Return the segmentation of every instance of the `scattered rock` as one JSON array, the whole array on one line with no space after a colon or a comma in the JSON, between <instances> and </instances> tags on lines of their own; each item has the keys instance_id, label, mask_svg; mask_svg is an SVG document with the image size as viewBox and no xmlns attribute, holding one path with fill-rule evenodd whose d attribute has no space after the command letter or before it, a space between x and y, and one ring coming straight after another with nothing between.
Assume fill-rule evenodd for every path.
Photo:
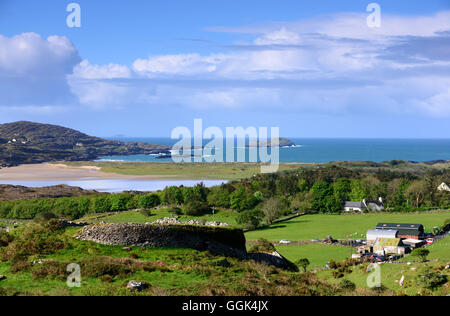
<instances>
[{"instance_id":1,"label":"scattered rock","mask_svg":"<svg viewBox=\"0 0 450 316\"><path fill-rule=\"evenodd\" d=\"M402 288L405 280L405 276L403 274L402 276L399 283L399 284Z\"/></svg>"},{"instance_id":2,"label":"scattered rock","mask_svg":"<svg viewBox=\"0 0 450 316\"><path fill-rule=\"evenodd\" d=\"M193 226L197 225L202 226L223 227L225 227L229 226L229 224L216 221L211 221L207 222L195 220L190 220L186 222L182 222L178 220L178 218L173 217L171 218L167 217L165 218L159 219L154 222L149 224L170 225L189 225Z\"/></svg>"},{"instance_id":3,"label":"scattered rock","mask_svg":"<svg viewBox=\"0 0 450 316\"><path fill-rule=\"evenodd\" d=\"M127 287L128 289L133 290L140 292L148 288L149 286L149 284L145 282L140 282L133 280L128 282Z\"/></svg>"},{"instance_id":4,"label":"scattered rock","mask_svg":"<svg viewBox=\"0 0 450 316\"><path fill-rule=\"evenodd\" d=\"M121 249L124 251L128 251L128 252L132 250L132 248L130 247L125 247Z\"/></svg>"},{"instance_id":5,"label":"scattered rock","mask_svg":"<svg viewBox=\"0 0 450 316\"><path fill-rule=\"evenodd\" d=\"M6 278L6 276L2 275L0 275L0 281L7 279Z\"/></svg>"}]
</instances>

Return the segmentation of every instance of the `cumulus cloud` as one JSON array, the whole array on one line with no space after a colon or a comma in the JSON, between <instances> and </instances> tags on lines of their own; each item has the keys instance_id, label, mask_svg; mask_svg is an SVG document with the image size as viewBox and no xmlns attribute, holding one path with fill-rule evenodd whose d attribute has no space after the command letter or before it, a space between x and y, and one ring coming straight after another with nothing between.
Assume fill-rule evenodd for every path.
<instances>
[{"instance_id":1,"label":"cumulus cloud","mask_svg":"<svg viewBox=\"0 0 450 316\"><path fill-rule=\"evenodd\" d=\"M7 37L0 35L0 106L41 105L45 105L62 104L72 98L66 80L66 75L71 74L74 66L80 62L77 50L74 46L66 37L56 36L51 36L46 39L35 33L25 33L11 37Z\"/></svg>"},{"instance_id":2,"label":"cumulus cloud","mask_svg":"<svg viewBox=\"0 0 450 316\"><path fill-rule=\"evenodd\" d=\"M73 70L73 76L80 79L108 79L127 78L131 78L131 71L128 67L123 65L110 63L106 65L94 65L90 64L88 60L83 60L80 64L76 65Z\"/></svg>"}]
</instances>

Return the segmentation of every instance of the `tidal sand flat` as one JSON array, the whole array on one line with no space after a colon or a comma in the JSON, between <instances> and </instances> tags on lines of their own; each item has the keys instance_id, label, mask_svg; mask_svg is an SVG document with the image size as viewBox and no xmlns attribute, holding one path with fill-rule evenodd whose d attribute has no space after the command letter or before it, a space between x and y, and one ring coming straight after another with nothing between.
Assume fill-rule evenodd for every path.
<instances>
[{"instance_id":1,"label":"tidal sand flat","mask_svg":"<svg viewBox=\"0 0 450 316\"><path fill-rule=\"evenodd\" d=\"M100 167L92 166L69 166L62 164L55 164L46 163L42 164L24 165L16 167L0 169L0 183L4 184L17 185L29 187L43 187L64 184L81 188L87 190L95 190L101 192L119 192L131 190L144 191L155 191L163 189L167 186L194 186L201 182L207 187L218 185L227 181L223 180L211 180L171 179L166 176L164 180L161 176L153 175L135 176L107 173L100 171Z\"/></svg>"}]
</instances>

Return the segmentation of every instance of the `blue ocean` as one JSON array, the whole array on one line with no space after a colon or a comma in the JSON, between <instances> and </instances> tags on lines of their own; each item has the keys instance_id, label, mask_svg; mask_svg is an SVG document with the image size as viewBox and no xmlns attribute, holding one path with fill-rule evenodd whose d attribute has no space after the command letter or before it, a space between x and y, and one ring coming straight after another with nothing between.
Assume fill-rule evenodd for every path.
<instances>
[{"instance_id":1,"label":"blue ocean","mask_svg":"<svg viewBox=\"0 0 450 316\"><path fill-rule=\"evenodd\" d=\"M293 163L297 162L310 163L324 163L336 161L367 161L380 162L394 160L400 160L420 162L436 160L450 160L450 139L318 139L288 138L296 145L292 147L280 148L280 163ZM101 160L149 162L169 162L173 160L169 158L159 159L153 155L135 155L131 156L113 156L101 157ZM177 141L169 138L129 138L121 137L113 139L122 141L141 142L173 146ZM192 155L202 155L202 150L193 150ZM248 153L249 149L247 147L246 152L246 161L248 161ZM237 151L238 147L233 149Z\"/></svg>"}]
</instances>

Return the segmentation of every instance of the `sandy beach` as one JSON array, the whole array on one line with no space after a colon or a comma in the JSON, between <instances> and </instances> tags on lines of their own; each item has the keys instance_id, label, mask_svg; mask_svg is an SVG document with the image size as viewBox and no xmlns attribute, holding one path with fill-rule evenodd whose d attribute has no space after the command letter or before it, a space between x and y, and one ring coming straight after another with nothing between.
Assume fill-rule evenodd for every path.
<instances>
[{"instance_id":1,"label":"sandy beach","mask_svg":"<svg viewBox=\"0 0 450 316\"><path fill-rule=\"evenodd\" d=\"M142 176L132 176L101 172L99 167L93 166L83 166L77 167L60 164L43 163L41 164L36 164L22 165L15 167L0 169L0 184L2 181L44 181L48 180L59 181L97 180L128 179L156 180L162 178L159 176L154 176L150 175Z\"/></svg>"}]
</instances>

